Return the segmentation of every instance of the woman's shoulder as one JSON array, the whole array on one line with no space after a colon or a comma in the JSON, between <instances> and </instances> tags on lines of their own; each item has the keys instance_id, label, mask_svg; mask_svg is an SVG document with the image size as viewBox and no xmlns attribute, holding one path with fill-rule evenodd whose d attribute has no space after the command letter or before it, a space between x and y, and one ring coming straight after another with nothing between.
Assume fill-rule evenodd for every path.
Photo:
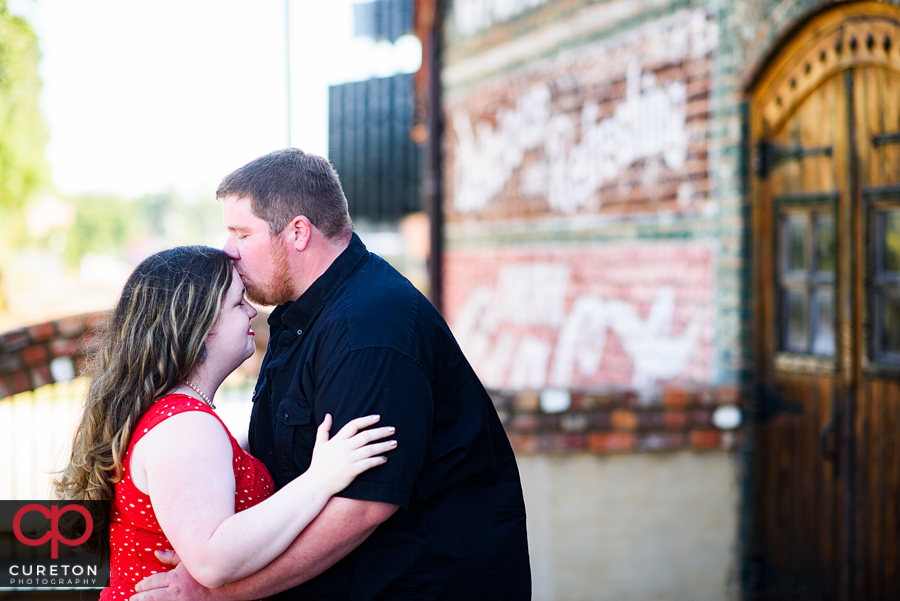
<instances>
[{"instance_id":1,"label":"woman's shoulder","mask_svg":"<svg viewBox=\"0 0 900 601\"><path fill-rule=\"evenodd\" d=\"M186 394L175 393L162 396L152 404L139 419L133 436L132 445L151 430L163 422L176 415L188 412L199 412L209 414L221 422L216 413L206 403Z\"/></svg>"}]
</instances>

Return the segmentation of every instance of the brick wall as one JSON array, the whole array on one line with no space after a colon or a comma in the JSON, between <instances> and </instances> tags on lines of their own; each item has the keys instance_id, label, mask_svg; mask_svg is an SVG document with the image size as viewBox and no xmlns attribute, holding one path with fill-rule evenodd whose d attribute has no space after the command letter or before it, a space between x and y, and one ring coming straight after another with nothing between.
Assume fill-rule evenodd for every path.
<instances>
[{"instance_id":1,"label":"brick wall","mask_svg":"<svg viewBox=\"0 0 900 601\"><path fill-rule=\"evenodd\" d=\"M732 447L737 435L715 429L709 419L713 407L725 401L747 407L739 391L748 382L751 330L745 178L744 111L735 56L744 62L759 32L737 13L752 14L751 2L711 2L676 0L562 0L555 2L464 2L467 11L448 14L445 69L445 316L485 385L496 391L495 400L518 450L602 452ZM548 413L516 399L532 399L548 390L568 393L572 404L562 413Z\"/></svg>"},{"instance_id":2,"label":"brick wall","mask_svg":"<svg viewBox=\"0 0 900 601\"><path fill-rule=\"evenodd\" d=\"M95 345L108 319L108 312L94 312L21 328L0 334L0 399L59 381L68 381L84 372L86 356Z\"/></svg>"},{"instance_id":3,"label":"brick wall","mask_svg":"<svg viewBox=\"0 0 900 601\"><path fill-rule=\"evenodd\" d=\"M551 406L547 396L533 391L502 392L493 390L492 397L517 453L562 453L585 452L597 454L627 452L671 451L686 449L701 451L733 448L742 441L743 431L719 430L712 422L713 411L721 405L741 404L740 390L735 387L669 388L659 389L650 397L626 390L594 392L575 390L567 391L565 411L555 411L560 405Z\"/></svg>"}]
</instances>

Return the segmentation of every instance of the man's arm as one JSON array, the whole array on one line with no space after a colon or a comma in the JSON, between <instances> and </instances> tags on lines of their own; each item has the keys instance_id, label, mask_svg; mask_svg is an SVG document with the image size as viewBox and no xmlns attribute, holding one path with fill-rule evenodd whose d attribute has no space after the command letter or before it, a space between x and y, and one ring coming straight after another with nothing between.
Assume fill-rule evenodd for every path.
<instances>
[{"instance_id":1,"label":"man's arm","mask_svg":"<svg viewBox=\"0 0 900 601\"><path fill-rule=\"evenodd\" d=\"M214 599L239 601L263 598L291 588L320 574L343 558L370 536L377 526L385 521L399 508L395 505L337 497L332 497L319 515L295 540L285 552L259 572L218 589L210 590L198 585L182 566L173 571L151 576L138 583L133 601L161 601Z\"/></svg>"}]
</instances>

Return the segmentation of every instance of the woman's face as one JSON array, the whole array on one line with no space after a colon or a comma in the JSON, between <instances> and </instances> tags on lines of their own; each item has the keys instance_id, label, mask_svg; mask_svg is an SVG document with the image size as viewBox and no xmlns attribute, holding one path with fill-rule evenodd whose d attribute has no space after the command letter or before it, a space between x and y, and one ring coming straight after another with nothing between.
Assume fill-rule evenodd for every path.
<instances>
[{"instance_id":1,"label":"woman's face","mask_svg":"<svg viewBox=\"0 0 900 601\"><path fill-rule=\"evenodd\" d=\"M254 333L250 326L250 321L257 313L256 309L252 307L244 297L244 286L238 273L234 269L231 284L225 295L220 312L207 338L206 344L210 360L234 370L255 352Z\"/></svg>"}]
</instances>

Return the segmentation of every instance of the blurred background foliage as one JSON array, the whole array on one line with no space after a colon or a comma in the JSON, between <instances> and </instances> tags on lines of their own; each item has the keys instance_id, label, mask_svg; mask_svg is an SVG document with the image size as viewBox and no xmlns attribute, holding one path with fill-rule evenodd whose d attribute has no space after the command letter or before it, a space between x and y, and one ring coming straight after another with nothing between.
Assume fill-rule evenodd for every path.
<instances>
[{"instance_id":1,"label":"blurred background foliage","mask_svg":"<svg viewBox=\"0 0 900 601\"><path fill-rule=\"evenodd\" d=\"M38 72L40 54L37 38L28 23L8 12L5 0L0 0L0 311L5 306L2 290L2 266L12 249L21 244L26 230L23 226L25 204L33 194L49 184L49 168L44 155L48 134L39 106L41 82Z\"/></svg>"},{"instance_id":2,"label":"blurred background foliage","mask_svg":"<svg viewBox=\"0 0 900 601\"><path fill-rule=\"evenodd\" d=\"M147 255L178 244L201 243L219 247L224 240L220 207L210 197L184 199L171 189L137 198L124 198L106 192L65 197L54 188L45 154L49 132L39 105L42 85L39 73L40 50L36 34L24 19L9 13L6 0L0 0L0 332L18 325L111 306L128 272Z\"/></svg>"}]
</instances>

